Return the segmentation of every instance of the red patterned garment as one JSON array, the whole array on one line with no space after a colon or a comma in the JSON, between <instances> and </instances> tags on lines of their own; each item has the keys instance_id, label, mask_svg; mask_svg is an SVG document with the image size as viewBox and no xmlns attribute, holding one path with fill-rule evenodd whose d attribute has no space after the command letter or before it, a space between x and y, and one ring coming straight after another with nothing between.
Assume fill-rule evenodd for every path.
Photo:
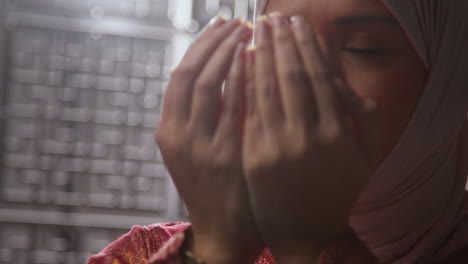
<instances>
[{"instance_id":1,"label":"red patterned garment","mask_svg":"<svg viewBox=\"0 0 468 264\"><path fill-rule=\"evenodd\" d=\"M86 264L182 264L181 249L187 234L190 230L190 224L186 223L169 223L167 224L155 224L148 226L133 226L130 231L109 245L99 253L90 257ZM318 263L323 264L364 264L376 263L374 259L370 258L367 250L356 236L351 232L338 244L323 250ZM464 264L468 263L468 247L450 258L437 264ZM275 264L274 258L266 248L254 264Z\"/></svg>"},{"instance_id":2,"label":"red patterned garment","mask_svg":"<svg viewBox=\"0 0 468 264\"><path fill-rule=\"evenodd\" d=\"M148 226L133 226L130 231L109 245L99 253L90 257L86 264L182 264L182 260L179 253L185 239L186 234L191 224L185 223L169 223L167 224L155 224ZM256 262L256 264L275 264L274 259L267 249Z\"/></svg>"}]
</instances>

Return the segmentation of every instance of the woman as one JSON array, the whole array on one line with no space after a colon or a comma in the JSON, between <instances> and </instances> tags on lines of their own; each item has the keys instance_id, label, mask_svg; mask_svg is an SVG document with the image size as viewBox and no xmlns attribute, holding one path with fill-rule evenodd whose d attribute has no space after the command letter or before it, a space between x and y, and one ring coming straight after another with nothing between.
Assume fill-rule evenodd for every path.
<instances>
[{"instance_id":1,"label":"woman","mask_svg":"<svg viewBox=\"0 0 468 264\"><path fill-rule=\"evenodd\" d=\"M156 137L168 169L189 211L192 225L176 224L135 227L127 234L90 259L87 263L197 263L198 258L207 263L273 263L273 255L278 263L468 263L468 206L465 188L467 170L468 130L466 126L468 103L468 17L468 2L461 0L271 0L259 2L259 11L270 15L259 20L254 32L256 49L244 49L251 36L251 28L238 20L228 21L218 18L200 35L172 75L166 94L162 118ZM220 102L220 91L224 80L227 86Z\"/></svg>"}]
</instances>

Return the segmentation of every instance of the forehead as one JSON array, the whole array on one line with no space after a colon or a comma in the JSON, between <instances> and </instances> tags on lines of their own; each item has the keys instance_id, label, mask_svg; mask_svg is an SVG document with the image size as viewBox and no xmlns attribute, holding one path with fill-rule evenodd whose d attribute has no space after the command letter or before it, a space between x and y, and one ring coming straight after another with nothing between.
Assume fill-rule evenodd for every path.
<instances>
[{"instance_id":1,"label":"forehead","mask_svg":"<svg viewBox=\"0 0 468 264\"><path fill-rule=\"evenodd\" d=\"M362 14L382 15L391 16L391 14L381 0L286 0L269 0L268 4L265 11L268 13L275 11L279 11L288 16L297 15L301 15L312 19L327 18L339 16Z\"/></svg>"}]
</instances>

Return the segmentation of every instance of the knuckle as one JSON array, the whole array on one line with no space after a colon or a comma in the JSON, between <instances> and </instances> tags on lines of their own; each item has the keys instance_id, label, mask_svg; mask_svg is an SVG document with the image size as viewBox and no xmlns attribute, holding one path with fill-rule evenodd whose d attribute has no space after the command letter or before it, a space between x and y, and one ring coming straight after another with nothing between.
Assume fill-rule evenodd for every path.
<instances>
[{"instance_id":1,"label":"knuckle","mask_svg":"<svg viewBox=\"0 0 468 264\"><path fill-rule=\"evenodd\" d=\"M160 136L160 133L157 137L158 142L158 146L164 159L166 160L170 160L174 158L176 159L180 159L181 157L181 152L179 146L179 144L169 137L165 136Z\"/></svg>"},{"instance_id":2,"label":"knuckle","mask_svg":"<svg viewBox=\"0 0 468 264\"><path fill-rule=\"evenodd\" d=\"M233 99L231 99L231 102L227 103L225 109L224 109L226 121L227 122L231 125L234 121L235 122L237 123L239 118L240 117L242 112L242 108L241 105L236 102L232 102Z\"/></svg>"},{"instance_id":3,"label":"knuckle","mask_svg":"<svg viewBox=\"0 0 468 264\"><path fill-rule=\"evenodd\" d=\"M271 148L268 148L264 150L266 151L261 151L256 155L247 161L246 165L246 169L248 172L256 174L256 173L260 173L267 172L273 170L278 165L281 160L281 153Z\"/></svg>"},{"instance_id":4,"label":"knuckle","mask_svg":"<svg viewBox=\"0 0 468 264\"><path fill-rule=\"evenodd\" d=\"M157 144L160 149L165 151L174 152L178 152L179 150L183 151L191 146L192 137L192 133L186 129L182 129L174 123L171 124L168 122L163 125L161 125L156 129L154 137ZM179 131L182 130L186 131L182 133L174 133L174 131Z\"/></svg>"},{"instance_id":5,"label":"knuckle","mask_svg":"<svg viewBox=\"0 0 468 264\"><path fill-rule=\"evenodd\" d=\"M185 138L197 144L203 144L206 142L202 141L206 138L205 137L203 133L202 134L203 124L199 122L194 118L189 119L188 121L184 131L180 133L180 137ZM179 136L176 132L172 134L175 135ZM201 148L205 147L204 145L200 145ZM195 148L199 145L194 145ZM178 130L174 130L174 132L176 131Z\"/></svg>"},{"instance_id":6,"label":"knuckle","mask_svg":"<svg viewBox=\"0 0 468 264\"><path fill-rule=\"evenodd\" d=\"M154 133L154 141L159 148L161 148L164 143L164 139L162 135L159 131L158 131Z\"/></svg>"},{"instance_id":7,"label":"knuckle","mask_svg":"<svg viewBox=\"0 0 468 264\"><path fill-rule=\"evenodd\" d=\"M171 141L171 137L169 136L170 134L166 126L164 126L160 125L156 130L154 136L155 141L160 148L167 148L167 147Z\"/></svg>"},{"instance_id":8,"label":"knuckle","mask_svg":"<svg viewBox=\"0 0 468 264\"><path fill-rule=\"evenodd\" d=\"M256 53L264 54L267 53L271 52L271 48L270 44L265 41L262 41L257 44L256 45Z\"/></svg>"},{"instance_id":9,"label":"knuckle","mask_svg":"<svg viewBox=\"0 0 468 264\"><path fill-rule=\"evenodd\" d=\"M311 78L317 82L330 82L332 79L333 81L333 75L329 69L327 69L327 67L323 65L316 65L316 66L309 74Z\"/></svg>"},{"instance_id":10,"label":"knuckle","mask_svg":"<svg viewBox=\"0 0 468 264\"><path fill-rule=\"evenodd\" d=\"M263 96L270 97L274 94L276 89L275 86L275 80L272 79L272 77L267 77L264 81L259 84L259 89Z\"/></svg>"},{"instance_id":11,"label":"knuckle","mask_svg":"<svg viewBox=\"0 0 468 264\"><path fill-rule=\"evenodd\" d=\"M378 114L378 106L376 102L371 100L365 99L363 103L363 109L365 113L369 114L374 115Z\"/></svg>"},{"instance_id":12,"label":"knuckle","mask_svg":"<svg viewBox=\"0 0 468 264\"><path fill-rule=\"evenodd\" d=\"M210 162L212 167L215 168L219 169L222 168L228 168L232 166L233 165L235 161L235 154L229 151L223 151L216 155L215 154L215 158L209 161Z\"/></svg>"},{"instance_id":13,"label":"knuckle","mask_svg":"<svg viewBox=\"0 0 468 264\"><path fill-rule=\"evenodd\" d=\"M219 28L215 30L211 33L211 35L212 39L217 42L221 41L225 38L225 34L223 30L221 29L223 28Z\"/></svg>"},{"instance_id":14,"label":"knuckle","mask_svg":"<svg viewBox=\"0 0 468 264\"><path fill-rule=\"evenodd\" d=\"M274 146L270 146L265 152L263 156L263 159L260 160L259 163L260 168L271 168L280 163L282 158L283 154L279 148L279 147Z\"/></svg>"},{"instance_id":15,"label":"knuckle","mask_svg":"<svg viewBox=\"0 0 468 264\"><path fill-rule=\"evenodd\" d=\"M333 145L338 143L342 141L344 137L344 131L341 127L337 122L328 122L328 123L318 130L318 136L317 134L320 143L327 145Z\"/></svg>"},{"instance_id":16,"label":"knuckle","mask_svg":"<svg viewBox=\"0 0 468 264\"><path fill-rule=\"evenodd\" d=\"M236 47L238 42L235 37L229 37L229 38L222 42L222 44L220 46L221 49L224 50L232 50Z\"/></svg>"},{"instance_id":17,"label":"knuckle","mask_svg":"<svg viewBox=\"0 0 468 264\"><path fill-rule=\"evenodd\" d=\"M210 80L204 79L200 79L196 81L194 87L195 90L203 92L208 92L208 91L212 85L212 82Z\"/></svg>"},{"instance_id":18,"label":"knuckle","mask_svg":"<svg viewBox=\"0 0 468 264\"><path fill-rule=\"evenodd\" d=\"M274 40L279 43L283 43L287 42L291 40L291 35L284 31L280 31L282 32L276 32L278 33L274 34Z\"/></svg>"},{"instance_id":19,"label":"knuckle","mask_svg":"<svg viewBox=\"0 0 468 264\"><path fill-rule=\"evenodd\" d=\"M301 35L297 36L297 42L299 45L306 46L312 46L314 43L312 38L304 35L303 34L299 34Z\"/></svg>"},{"instance_id":20,"label":"knuckle","mask_svg":"<svg viewBox=\"0 0 468 264\"><path fill-rule=\"evenodd\" d=\"M292 140L289 140L287 145L284 147L288 149L288 151L289 155L293 158L295 158L303 156L308 150L310 146L311 141L310 136L311 135L307 132L308 130L304 128L298 123L298 124L291 127L287 133L287 137L291 139Z\"/></svg>"},{"instance_id":21,"label":"knuckle","mask_svg":"<svg viewBox=\"0 0 468 264\"><path fill-rule=\"evenodd\" d=\"M241 72L240 72L236 69L232 69L234 70L231 70L228 76L228 84L232 86L232 85L236 86L242 82L243 80Z\"/></svg>"},{"instance_id":22,"label":"knuckle","mask_svg":"<svg viewBox=\"0 0 468 264\"><path fill-rule=\"evenodd\" d=\"M165 140L164 137L163 130L159 127L155 130L154 137L154 141L159 145L163 144L164 140Z\"/></svg>"},{"instance_id":23,"label":"knuckle","mask_svg":"<svg viewBox=\"0 0 468 264\"><path fill-rule=\"evenodd\" d=\"M171 78L178 79L182 79L187 78L190 76L194 75L194 71L195 72L193 67L189 65L180 65L175 69L173 70L171 74Z\"/></svg>"},{"instance_id":24,"label":"knuckle","mask_svg":"<svg viewBox=\"0 0 468 264\"><path fill-rule=\"evenodd\" d=\"M294 83L305 83L307 80L305 73L302 70L298 69L294 69L287 71L285 74L287 81Z\"/></svg>"},{"instance_id":25,"label":"knuckle","mask_svg":"<svg viewBox=\"0 0 468 264\"><path fill-rule=\"evenodd\" d=\"M194 140L193 144L188 144L190 146L188 149L186 144L185 149L187 149L191 156L193 160L197 161L197 163L204 167L209 168L211 163L213 162L213 154L214 152L207 140L201 139L199 139L195 141Z\"/></svg>"},{"instance_id":26,"label":"knuckle","mask_svg":"<svg viewBox=\"0 0 468 264\"><path fill-rule=\"evenodd\" d=\"M306 142L306 140L300 139L295 139L295 140L289 143L288 146L288 150L289 155L292 159L296 159L304 157L308 151L308 145Z\"/></svg>"}]
</instances>

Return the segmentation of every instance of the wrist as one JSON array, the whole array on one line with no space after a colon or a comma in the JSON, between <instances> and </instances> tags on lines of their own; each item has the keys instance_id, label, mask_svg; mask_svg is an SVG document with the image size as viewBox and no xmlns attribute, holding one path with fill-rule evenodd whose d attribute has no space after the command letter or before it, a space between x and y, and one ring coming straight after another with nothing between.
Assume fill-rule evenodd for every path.
<instances>
[{"instance_id":1,"label":"wrist","mask_svg":"<svg viewBox=\"0 0 468 264\"><path fill-rule=\"evenodd\" d=\"M216 242L197 240L193 244L191 250L194 256L200 259L205 263L228 264L235 263L237 257L233 249L230 249L228 245L217 244Z\"/></svg>"},{"instance_id":2,"label":"wrist","mask_svg":"<svg viewBox=\"0 0 468 264\"><path fill-rule=\"evenodd\" d=\"M249 248L243 248L240 243L236 243L223 238L213 238L194 235L189 240L186 248L197 258L202 260L204 263L223 264L254 263L258 255L257 252Z\"/></svg>"},{"instance_id":3,"label":"wrist","mask_svg":"<svg viewBox=\"0 0 468 264\"><path fill-rule=\"evenodd\" d=\"M350 228L345 228L343 231L339 232L334 236L326 239L316 240L310 238L305 240L303 238L302 242L297 241L297 244L291 243L283 243L282 245L278 244L274 246L271 244L271 249L274 256L277 260L278 264L300 264L305 263L309 264L322 263L322 254L325 249L335 246L341 246L344 242L342 241L348 241L351 236L352 238L354 234Z\"/></svg>"}]
</instances>

